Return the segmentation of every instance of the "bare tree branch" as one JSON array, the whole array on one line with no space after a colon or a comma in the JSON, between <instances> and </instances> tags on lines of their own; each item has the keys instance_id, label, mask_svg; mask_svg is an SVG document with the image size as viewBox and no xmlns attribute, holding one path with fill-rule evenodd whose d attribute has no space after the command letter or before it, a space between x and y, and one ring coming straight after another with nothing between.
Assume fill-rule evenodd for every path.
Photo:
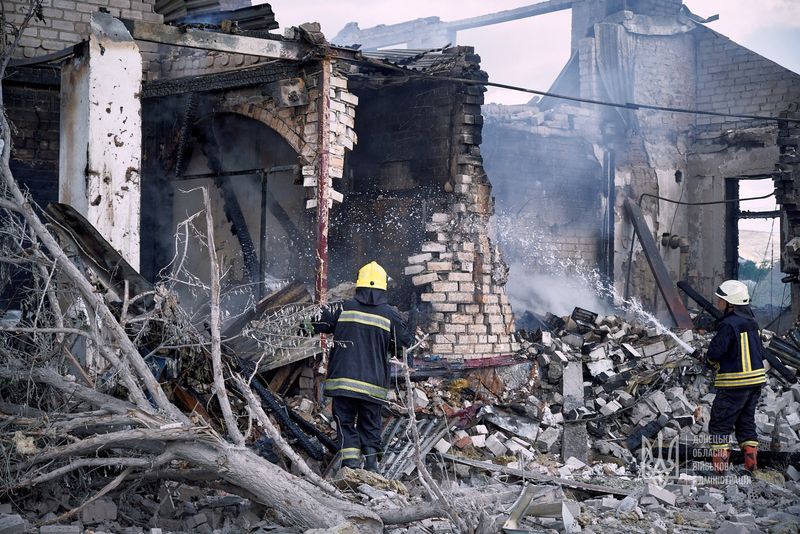
<instances>
[{"instance_id":1,"label":"bare tree branch","mask_svg":"<svg viewBox=\"0 0 800 534\"><path fill-rule=\"evenodd\" d=\"M240 446L244 444L244 437L239 430L236 420L233 415L224 379L221 355L220 289L220 274L214 238L214 227L208 188L203 187L202 191L205 210L206 227L207 233L206 237L210 264L211 290L211 308L210 312L211 340L211 353L215 394L219 402L227 432L234 443Z\"/></svg>"}]
</instances>

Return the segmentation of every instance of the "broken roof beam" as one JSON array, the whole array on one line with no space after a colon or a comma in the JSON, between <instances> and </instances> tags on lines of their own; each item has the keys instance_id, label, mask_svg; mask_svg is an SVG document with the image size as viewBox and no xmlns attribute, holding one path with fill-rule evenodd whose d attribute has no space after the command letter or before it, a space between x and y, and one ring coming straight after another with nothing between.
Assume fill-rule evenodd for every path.
<instances>
[{"instance_id":1,"label":"broken roof beam","mask_svg":"<svg viewBox=\"0 0 800 534\"><path fill-rule=\"evenodd\" d=\"M186 28L179 28L167 25L127 19L122 19L123 23L127 28L135 40L192 48L276 59L299 61L309 53L309 49L301 43L252 37Z\"/></svg>"},{"instance_id":2,"label":"broken roof beam","mask_svg":"<svg viewBox=\"0 0 800 534\"><path fill-rule=\"evenodd\" d=\"M688 312L679 295L675 284L671 278L664 262L659 253L658 248L649 227L644 219L640 207L628 197L625 201L625 207L631 223L634 227L649 265L653 273L657 285L662 295L670 313L677 326L684 329L692 329L694 326Z\"/></svg>"},{"instance_id":3,"label":"broken roof beam","mask_svg":"<svg viewBox=\"0 0 800 534\"><path fill-rule=\"evenodd\" d=\"M522 19L564 10L572 8L573 0L547 0L542 2L489 14L473 17L445 23L447 29L457 31L469 29Z\"/></svg>"},{"instance_id":4,"label":"broken roof beam","mask_svg":"<svg viewBox=\"0 0 800 534\"><path fill-rule=\"evenodd\" d=\"M361 29L354 23L349 23L332 39L333 43L344 45L360 44L362 50L375 50L386 47L400 48L396 45L408 44L408 48L435 48L455 44L457 31L496 24L568 9L572 7L574 0L547 0L537 3L509 10L453 21L443 21L438 17L426 17L394 24L380 25L369 28Z\"/></svg>"}]
</instances>

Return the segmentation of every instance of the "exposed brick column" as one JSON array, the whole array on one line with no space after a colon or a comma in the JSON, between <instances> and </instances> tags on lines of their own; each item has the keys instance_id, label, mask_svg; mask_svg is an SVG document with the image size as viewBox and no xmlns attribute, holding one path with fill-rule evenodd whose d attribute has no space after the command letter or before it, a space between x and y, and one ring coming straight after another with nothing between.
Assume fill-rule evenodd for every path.
<instances>
[{"instance_id":1,"label":"exposed brick column","mask_svg":"<svg viewBox=\"0 0 800 534\"><path fill-rule=\"evenodd\" d=\"M493 210L491 187L483 167L480 149L482 121L480 106L483 102L483 87L460 87L452 96L457 101L453 139L453 162L450 181L445 186L449 199L448 211L434 213L425 227L429 240L422 244L420 253L408 258L407 275L413 275L412 282L420 288L422 301L430 306L429 323L423 326L430 335L430 352L448 359L480 359L509 354L519 349L511 335L513 328L513 315L505 290L507 268L488 236L488 222Z\"/></svg>"}]
</instances>

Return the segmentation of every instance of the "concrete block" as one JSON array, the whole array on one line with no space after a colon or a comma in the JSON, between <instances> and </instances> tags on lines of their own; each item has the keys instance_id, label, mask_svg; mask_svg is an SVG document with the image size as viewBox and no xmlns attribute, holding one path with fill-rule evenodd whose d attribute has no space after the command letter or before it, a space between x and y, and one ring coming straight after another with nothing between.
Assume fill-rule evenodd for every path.
<instances>
[{"instance_id":1,"label":"concrete block","mask_svg":"<svg viewBox=\"0 0 800 534\"><path fill-rule=\"evenodd\" d=\"M501 456L506 454L508 449L501 441L497 436L497 434L493 434L486 438L485 443L486 447L496 456Z\"/></svg>"},{"instance_id":2,"label":"concrete block","mask_svg":"<svg viewBox=\"0 0 800 534\"><path fill-rule=\"evenodd\" d=\"M488 430L486 426L481 424L482 425L476 425L474 428L475 432L479 434L488 434Z\"/></svg>"},{"instance_id":3,"label":"concrete block","mask_svg":"<svg viewBox=\"0 0 800 534\"><path fill-rule=\"evenodd\" d=\"M422 274L418 275L412 277L412 283L416 286L424 285L439 280L439 275L435 273L430 273L426 274Z\"/></svg>"},{"instance_id":4,"label":"concrete block","mask_svg":"<svg viewBox=\"0 0 800 534\"><path fill-rule=\"evenodd\" d=\"M207 523L207 517L205 513L199 513L185 519L186 526L190 529L197 529L199 526Z\"/></svg>"},{"instance_id":5,"label":"concrete block","mask_svg":"<svg viewBox=\"0 0 800 534\"><path fill-rule=\"evenodd\" d=\"M616 412L623 407L616 401L612 400L600 408L601 414L608 416Z\"/></svg>"},{"instance_id":6,"label":"concrete block","mask_svg":"<svg viewBox=\"0 0 800 534\"><path fill-rule=\"evenodd\" d=\"M410 264L423 264L432 259L432 253L424 253L422 254L415 255L407 258L407 262Z\"/></svg>"},{"instance_id":7,"label":"concrete block","mask_svg":"<svg viewBox=\"0 0 800 534\"><path fill-rule=\"evenodd\" d=\"M567 466L573 471L579 470L585 468L587 464L580 460L574 457L569 457L565 463L566 467Z\"/></svg>"},{"instance_id":8,"label":"concrete block","mask_svg":"<svg viewBox=\"0 0 800 534\"><path fill-rule=\"evenodd\" d=\"M23 534L25 531L25 522L23 518L15 513L11 515L7 515L0 517L0 534Z\"/></svg>"},{"instance_id":9,"label":"concrete block","mask_svg":"<svg viewBox=\"0 0 800 534\"><path fill-rule=\"evenodd\" d=\"M796 482L800 481L800 471L793 466L794 465L789 465L786 472L790 479Z\"/></svg>"},{"instance_id":10,"label":"concrete block","mask_svg":"<svg viewBox=\"0 0 800 534\"><path fill-rule=\"evenodd\" d=\"M452 446L450 442L442 438L437 442L434 446L435 449L442 454L444 454L448 452Z\"/></svg>"},{"instance_id":11,"label":"concrete block","mask_svg":"<svg viewBox=\"0 0 800 534\"><path fill-rule=\"evenodd\" d=\"M485 434L478 434L471 437L472 445L476 448L482 448L486 447L487 438Z\"/></svg>"},{"instance_id":12,"label":"concrete block","mask_svg":"<svg viewBox=\"0 0 800 534\"><path fill-rule=\"evenodd\" d=\"M45 525L39 528L39 534L80 534L83 532L83 528L79 525L72 524L70 525Z\"/></svg>"},{"instance_id":13,"label":"concrete block","mask_svg":"<svg viewBox=\"0 0 800 534\"><path fill-rule=\"evenodd\" d=\"M644 346L640 348L640 354L644 357L651 357L661 353L666 352L667 348L663 340L655 343Z\"/></svg>"},{"instance_id":14,"label":"concrete block","mask_svg":"<svg viewBox=\"0 0 800 534\"><path fill-rule=\"evenodd\" d=\"M665 414L669 414L672 410L670 405L666 398L665 393L659 390L657 390L647 397L647 403L654 408L660 413Z\"/></svg>"},{"instance_id":15,"label":"concrete block","mask_svg":"<svg viewBox=\"0 0 800 534\"><path fill-rule=\"evenodd\" d=\"M560 430L555 427L550 427L541 432L536 441L536 446L543 452L550 452L558 441L560 437Z\"/></svg>"},{"instance_id":16,"label":"concrete block","mask_svg":"<svg viewBox=\"0 0 800 534\"><path fill-rule=\"evenodd\" d=\"M574 348L579 349L583 348L584 340L583 336L576 334L568 334L560 338L562 342Z\"/></svg>"},{"instance_id":17,"label":"concrete block","mask_svg":"<svg viewBox=\"0 0 800 534\"><path fill-rule=\"evenodd\" d=\"M116 520L117 514L117 508L116 504L109 500L105 499L98 499L86 505L81 511L81 519L84 524L94 524L101 523L105 521L111 521Z\"/></svg>"},{"instance_id":18,"label":"concrete block","mask_svg":"<svg viewBox=\"0 0 800 534\"><path fill-rule=\"evenodd\" d=\"M800 431L800 415L797 411L793 411L787 414L786 419L788 424L792 430Z\"/></svg>"},{"instance_id":19,"label":"concrete block","mask_svg":"<svg viewBox=\"0 0 800 534\"><path fill-rule=\"evenodd\" d=\"M612 496L604 496L601 501L600 508L604 511L616 510L620 502L621 501Z\"/></svg>"},{"instance_id":20,"label":"concrete block","mask_svg":"<svg viewBox=\"0 0 800 534\"><path fill-rule=\"evenodd\" d=\"M541 344L546 347L552 347L553 345L552 334L549 332L542 332Z\"/></svg>"},{"instance_id":21,"label":"concrete block","mask_svg":"<svg viewBox=\"0 0 800 534\"><path fill-rule=\"evenodd\" d=\"M298 410L305 413L310 413L312 412L314 407L314 403L310 400L305 398L303 398L300 403L298 407Z\"/></svg>"},{"instance_id":22,"label":"concrete block","mask_svg":"<svg viewBox=\"0 0 800 534\"><path fill-rule=\"evenodd\" d=\"M613 368L614 368L612 360L608 359L605 359L591 362L589 362L586 364L590 372L591 376L596 377L603 372L613 372Z\"/></svg>"},{"instance_id":23,"label":"concrete block","mask_svg":"<svg viewBox=\"0 0 800 534\"><path fill-rule=\"evenodd\" d=\"M408 276L419 274L423 272L425 268L423 264L417 264L413 265L406 266L403 273Z\"/></svg>"},{"instance_id":24,"label":"concrete block","mask_svg":"<svg viewBox=\"0 0 800 534\"><path fill-rule=\"evenodd\" d=\"M715 534L750 534L750 529L748 524L742 523L737 523L729 521L723 521L720 526L715 532Z\"/></svg>"},{"instance_id":25,"label":"concrete block","mask_svg":"<svg viewBox=\"0 0 800 534\"><path fill-rule=\"evenodd\" d=\"M616 401L620 404L625 407L631 406L635 401L634 397L630 395L630 394L623 390L615 390L614 395Z\"/></svg>"},{"instance_id":26,"label":"concrete block","mask_svg":"<svg viewBox=\"0 0 800 534\"><path fill-rule=\"evenodd\" d=\"M413 399L414 405L417 410L426 408L430 402L428 397L426 393L421 389L415 388L413 392Z\"/></svg>"},{"instance_id":27,"label":"concrete block","mask_svg":"<svg viewBox=\"0 0 800 534\"><path fill-rule=\"evenodd\" d=\"M645 484L645 491L644 495L649 495L670 506L674 506L676 501L676 495L671 492L656 485L652 483Z\"/></svg>"}]
</instances>

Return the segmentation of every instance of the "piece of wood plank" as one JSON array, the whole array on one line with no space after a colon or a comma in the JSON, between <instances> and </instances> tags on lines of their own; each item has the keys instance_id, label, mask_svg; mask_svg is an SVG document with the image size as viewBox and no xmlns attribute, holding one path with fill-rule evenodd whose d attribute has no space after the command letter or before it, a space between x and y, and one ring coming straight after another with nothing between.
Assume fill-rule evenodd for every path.
<instances>
[{"instance_id":1,"label":"piece of wood plank","mask_svg":"<svg viewBox=\"0 0 800 534\"><path fill-rule=\"evenodd\" d=\"M449 454L440 454L441 457L448 460L493 472L505 474L539 482L547 482L556 484L563 486L590 492L626 496L632 493L630 490L615 488L593 484L579 482L552 476L537 474L529 471L525 471L495 464L488 462L469 459Z\"/></svg>"},{"instance_id":2,"label":"piece of wood plank","mask_svg":"<svg viewBox=\"0 0 800 534\"><path fill-rule=\"evenodd\" d=\"M268 387L272 392L281 394L281 391L288 380L298 366L293 363L279 368L275 374L269 382Z\"/></svg>"},{"instance_id":3,"label":"piece of wood plank","mask_svg":"<svg viewBox=\"0 0 800 534\"><path fill-rule=\"evenodd\" d=\"M179 28L167 25L127 19L121 19L135 40L178 46L277 59L292 60L301 60L309 51L305 46L298 42L291 42L279 40L266 39L186 28Z\"/></svg>"}]
</instances>

